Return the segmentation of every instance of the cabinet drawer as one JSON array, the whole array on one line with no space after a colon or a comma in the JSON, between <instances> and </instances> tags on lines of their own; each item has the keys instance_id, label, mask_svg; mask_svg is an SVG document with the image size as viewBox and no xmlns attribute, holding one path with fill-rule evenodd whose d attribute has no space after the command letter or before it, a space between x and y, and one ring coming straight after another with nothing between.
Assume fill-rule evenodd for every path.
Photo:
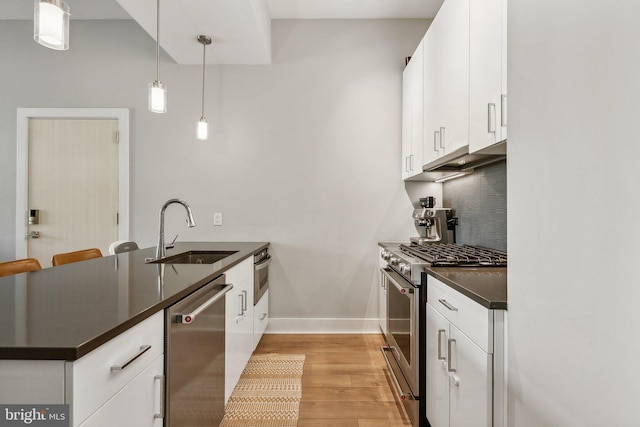
<instances>
[{"instance_id":1,"label":"cabinet drawer","mask_svg":"<svg viewBox=\"0 0 640 427\"><path fill-rule=\"evenodd\" d=\"M470 338L487 353L493 353L493 339L494 317L493 311L486 308L448 286L429 274L427 284L427 301L440 313Z\"/></svg>"},{"instance_id":2,"label":"cabinet drawer","mask_svg":"<svg viewBox=\"0 0 640 427\"><path fill-rule=\"evenodd\" d=\"M253 281L253 257L251 256L246 259L240 263L225 272L226 277L225 279L226 283L231 284L237 286L244 282L245 280L249 280Z\"/></svg>"},{"instance_id":3,"label":"cabinet drawer","mask_svg":"<svg viewBox=\"0 0 640 427\"><path fill-rule=\"evenodd\" d=\"M160 311L72 363L67 375L68 384L67 399L73 402L72 409L74 425L78 425L101 406L148 366L160 355L164 353L164 312ZM149 350L143 351L142 346L150 346ZM120 369L111 369L113 367L126 365Z\"/></svg>"}]
</instances>

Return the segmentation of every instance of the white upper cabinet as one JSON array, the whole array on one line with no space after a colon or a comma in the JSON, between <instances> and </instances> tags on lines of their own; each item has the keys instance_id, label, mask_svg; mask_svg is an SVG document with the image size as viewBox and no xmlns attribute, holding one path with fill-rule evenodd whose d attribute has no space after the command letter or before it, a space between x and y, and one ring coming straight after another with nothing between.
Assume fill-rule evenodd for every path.
<instances>
[{"instance_id":1,"label":"white upper cabinet","mask_svg":"<svg viewBox=\"0 0 640 427\"><path fill-rule=\"evenodd\" d=\"M507 0L473 0L470 5L470 141L470 153L488 147L507 138L506 93L506 22Z\"/></svg>"},{"instance_id":2,"label":"white upper cabinet","mask_svg":"<svg viewBox=\"0 0 640 427\"><path fill-rule=\"evenodd\" d=\"M412 60L405 70L403 77L403 154L402 173L403 179L419 180L422 166L467 145L471 153L484 149L507 139L506 92L506 0L445 0L421 42ZM490 150L494 154L506 154L506 147L502 144ZM418 105L415 92L421 86L423 92L422 105ZM423 59L422 68L418 67L415 60L421 54ZM421 133L422 145L417 142ZM423 118L417 118L420 111Z\"/></svg>"},{"instance_id":3,"label":"white upper cabinet","mask_svg":"<svg viewBox=\"0 0 640 427\"><path fill-rule=\"evenodd\" d=\"M469 125L468 121L469 103L469 0L446 0L431 25L424 38L425 51L424 56L424 123L425 149L423 162L427 163L468 144L469 136Z\"/></svg>"},{"instance_id":4,"label":"white upper cabinet","mask_svg":"<svg viewBox=\"0 0 640 427\"><path fill-rule=\"evenodd\" d=\"M423 155L423 107L424 103L423 96L423 43L421 42L412 56L403 73L403 89L402 144L402 178L406 179L418 174L422 173Z\"/></svg>"}]
</instances>

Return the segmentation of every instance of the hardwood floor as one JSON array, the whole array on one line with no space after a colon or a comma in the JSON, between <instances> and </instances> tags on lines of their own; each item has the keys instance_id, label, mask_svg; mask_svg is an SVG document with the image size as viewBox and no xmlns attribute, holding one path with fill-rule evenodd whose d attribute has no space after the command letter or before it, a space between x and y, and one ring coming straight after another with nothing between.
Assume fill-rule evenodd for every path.
<instances>
[{"instance_id":1,"label":"hardwood floor","mask_svg":"<svg viewBox=\"0 0 640 427\"><path fill-rule=\"evenodd\" d=\"M306 354L302 382L302 397L299 416L298 427L400 427L411 425L402 407L395 401L393 389L380 348L384 343L383 338L378 334L356 335L285 335L265 334L254 353Z\"/></svg>"}]
</instances>

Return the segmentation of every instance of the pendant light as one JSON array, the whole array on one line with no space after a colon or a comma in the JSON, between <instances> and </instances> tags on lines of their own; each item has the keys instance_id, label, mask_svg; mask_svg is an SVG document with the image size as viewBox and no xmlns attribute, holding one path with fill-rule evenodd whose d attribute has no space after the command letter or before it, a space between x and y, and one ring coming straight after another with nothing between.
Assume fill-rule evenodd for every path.
<instances>
[{"instance_id":1,"label":"pendant light","mask_svg":"<svg viewBox=\"0 0 640 427\"><path fill-rule=\"evenodd\" d=\"M206 47L208 45L212 42L211 38L205 35L199 35L197 39L198 42L203 45L202 80L202 104L201 117L197 124L196 133L197 139L202 140L208 140L208 124L204 116L205 94L205 69Z\"/></svg>"},{"instance_id":2,"label":"pendant light","mask_svg":"<svg viewBox=\"0 0 640 427\"><path fill-rule=\"evenodd\" d=\"M67 4L62 0L35 0L34 7L34 40L44 46L56 50L67 50L69 47L69 24L70 10Z\"/></svg>"},{"instance_id":3,"label":"pendant light","mask_svg":"<svg viewBox=\"0 0 640 427\"><path fill-rule=\"evenodd\" d=\"M159 66L160 46L159 42L160 12L160 0L157 0L156 45L156 67L157 75L156 80L148 85L148 108L151 112L158 113L167 113L167 87L161 83L159 77Z\"/></svg>"}]
</instances>

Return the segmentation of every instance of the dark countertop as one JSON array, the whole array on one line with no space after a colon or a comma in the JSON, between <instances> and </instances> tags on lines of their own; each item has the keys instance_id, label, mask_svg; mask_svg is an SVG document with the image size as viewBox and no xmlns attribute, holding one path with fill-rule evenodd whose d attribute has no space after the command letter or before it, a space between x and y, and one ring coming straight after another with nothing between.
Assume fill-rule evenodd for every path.
<instances>
[{"instance_id":1,"label":"dark countertop","mask_svg":"<svg viewBox=\"0 0 640 427\"><path fill-rule=\"evenodd\" d=\"M485 307L492 309L507 309L507 268L495 267L481 267L477 268L469 267L427 267L426 272L457 291L477 302ZM399 250L400 243L396 242L379 242L378 245L386 249L395 250Z\"/></svg>"},{"instance_id":2,"label":"dark countertop","mask_svg":"<svg viewBox=\"0 0 640 427\"><path fill-rule=\"evenodd\" d=\"M145 259L155 257L155 247L45 269L38 271L0 278L0 359L75 360L159 311L175 303L217 277L243 260L268 246L268 242L182 242L167 251L167 256L193 250L238 251L214 264L146 264Z\"/></svg>"},{"instance_id":3,"label":"dark countertop","mask_svg":"<svg viewBox=\"0 0 640 427\"><path fill-rule=\"evenodd\" d=\"M507 309L507 268L501 267L481 267L477 268L467 267L428 267L427 273L459 292L489 309Z\"/></svg>"}]
</instances>

